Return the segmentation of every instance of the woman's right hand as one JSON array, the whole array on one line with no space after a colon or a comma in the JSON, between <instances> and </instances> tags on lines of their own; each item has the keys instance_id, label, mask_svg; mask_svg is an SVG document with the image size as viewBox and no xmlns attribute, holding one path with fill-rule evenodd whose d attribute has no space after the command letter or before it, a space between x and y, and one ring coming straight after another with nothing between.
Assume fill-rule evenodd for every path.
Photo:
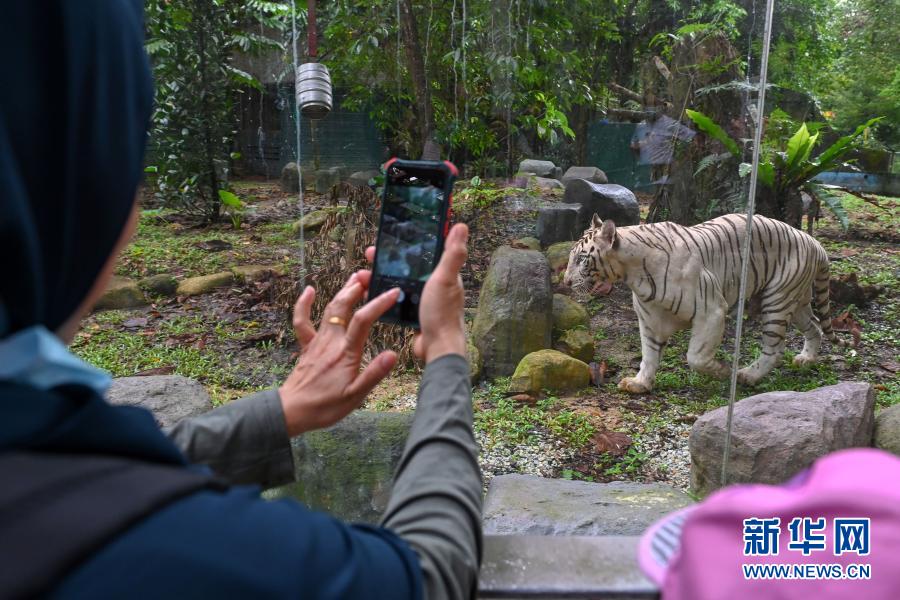
<instances>
[{"instance_id":1,"label":"woman's right hand","mask_svg":"<svg viewBox=\"0 0 900 600\"><path fill-rule=\"evenodd\" d=\"M438 265L425 284L419 308L419 316L421 331L416 337L414 348L415 355L427 364L439 357L448 354L466 355L466 337L464 319L464 308L465 296L460 271L467 258L468 227L464 224L456 224L451 228L445 241L444 250ZM369 247L365 253L371 263L374 256L374 247Z\"/></svg>"}]
</instances>

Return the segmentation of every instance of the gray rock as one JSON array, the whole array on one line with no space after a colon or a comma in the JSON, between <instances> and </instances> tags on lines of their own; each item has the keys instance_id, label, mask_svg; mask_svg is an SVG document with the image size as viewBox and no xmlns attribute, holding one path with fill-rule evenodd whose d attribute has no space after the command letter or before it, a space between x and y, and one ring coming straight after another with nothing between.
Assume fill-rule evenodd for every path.
<instances>
[{"instance_id":1,"label":"gray rock","mask_svg":"<svg viewBox=\"0 0 900 600\"><path fill-rule=\"evenodd\" d=\"M235 275L230 270L204 276L200 276L184 279L178 285L176 292L178 296L190 296L199 295L211 292L217 288L232 285L235 279Z\"/></svg>"},{"instance_id":2,"label":"gray rock","mask_svg":"<svg viewBox=\"0 0 900 600\"><path fill-rule=\"evenodd\" d=\"M320 194L326 194L330 192L333 186L337 185L341 182L342 170L340 167L333 167L326 169L321 169L315 172L315 191Z\"/></svg>"},{"instance_id":3,"label":"gray rock","mask_svg":"<svg viewBox=\"0 0 900 600\"><path fill-rule=\"evenodd\" d=\"M282 169L280 177L280 187L285 192L299 192L299 187L300 174L298 171L296 162L288 162Z\"/></svg>"},{"instance_id":4,"label":"gray rock","mask_svg":"<svg viewBox=\"0 0 900 600\"><path fill-rule=\"evenodd\" d=\"M531 173L539 177L542 177L558 179L561 174L561 169L555 165L552 161L548 161L532 159L526 159L520 162L518 171L521 173Z\"/></svg>"},{"instance_id":5,"label":"gray rock","mask_svg":"<svg viewBox=\"0 0 900 600\"><path fill-rule=\"evenodd\" d=\"M295 162L288 162L282 169L280 179L280 186L283 191L295 193L299 191L299 180L297 168ZM303 184L304 190L310 190L314 189L315 183L315 169L308 167L301 167L299 175L302 175Z\"/></svg>"},{"instance_id":6,"label":"gray rock","mask_svg":"<svg viewBox=\"0 0 900 600\"><path fill-rule=\"evenodd\" d=\"M139 286L138 282L132 280L124 277L113 276L110 281L104 293L94 306L94 310L102 310L135 308L147 305L148 301Z\"/></svg>"},{"instance_id":7,"label":"gray rock","mask_svg":"<svg viewBox=\"0 0 900 600\"><path fill-rule=\"evenodd\" d=\"M182 419L199 415L211 410L213 406L209 395L203 385L192 379L178 375L156 375L115 378L107 393L107 400L114 405L136 406L150 410L161 427L170 427Z\"/></svg>"},{"instance_id":8,"label":"gray rock","mask_svg":"<svg viewBox=\"0 0 900 600\"><path fill-rule=\"evenodd\" d=\"M586 230L590 223L592 215L596 213L604 220L611 219L619 226L637 225L640 221L640 214L638 202L633 192L622 186L615 184L599 184L581 179L575 179L568 183L563 199L564 202L583 205L579 218L579 227L581 231Z\"/></svg>"},{"instance_id":9,"label":"gray rock","mask_svg":"<svg viewBox=\"0 0 900 600\"><path fill-rule=\"evenodd\" d=\"M483 513L484 534L505 535L517 534L574 536L579 535L601 536L620 535L639 535L651 524L666 514L689 505L692 501L682 492L669 486L657 483L647 484L625 482L595 483L544 478L527 475L501 475L493 478L484 502Z\"/></svg>"},{"instance_id":10,"label":"gray rock","mask_svg":"<svg viewBox=\"0 0 900 600\"><path fill-rule=\"evenodd\" d=\"M734 409L728 479L729 484L749 482L775 484L783 482L828 453L845 448L870 446L872 442L874 418L874 393L870 384L856 382L846 382L805 392L778 391L759 394L736 402ZM721 468L728 407L722 407L703 415L695 422L689 440L692 487L698 494L705 495L720 487Z\"/></svg>"},{"instance_id":11,"label":"gray rock","mask_svg":"<svg viewBox=\"0 0 900 600\"><path fill-rule=\"evenodd\" d=\"M313 509L326 511L344 520L377 523L386 506L390 495L392 479L412 423L413 413L395 413L364 411L356 411L331 428L307 433L292 440L295 459L296 479L294 483L270 490L265 495L269 498L294 497Z\"/></svg>"},{"instance_id":12,"label":"gray rock","mask_svg":"<svg viewBox=\"0 0 900 600\"><path fill-rule=\"evenodd\" d=\"M483 374L488 377L511 375L522 358L531 352L550 347L552 319L552 292L550 284L550 270L547 260L540 252L502 246L493 253L480 293L478 307L472 330L474 344L481 351L483 362Z\"/></svg>"},{"instance_id":13,"label":"gray rock","mask_svg":"<svg viewBox=\"0 0 900 600\"><path fill-rule=\"evenodd\" d=\"M882 409L879 413L875 421L874 434L874 446L900 456L900 405L895 405L890 407Z\"/></svg>"},{"instance_id":14,"label":"gray rock","mask_svg":"<svg viewBox=\"0 0 900 600\"><path fill-rule=\"evenodd\" d=\"M572 181L578 179L583 179L593 183L604 184L608 183L608 179L605 173L597 167L579 166L573 166L568 169L562 177L561 181L566 187Z\"/></svg>"},{"instance_id":15,"label":"gray rock","mask_svg":"<svg viewBox=\"0 0 900 600\"><path fill-rule=\"evenodd\" d=\"M578 219L581 208L579 204L559 203L547 203L540 206L538 210L537 233L541 245L546 247L558 242L575 240L582 232L577 229L579 223Z\"/></svg>"},{"instance_id":16,"label":"gray rock","mask_svg":"<svg viewBox=\"0 0 900 600\"><path fill-rule=\"evenodd\" d=\"M536 176L531 179L532 184L542 191L563 190L564 186L558 179Z\"/></svg>"},{"instance_id":17,"label":"gray rock","mask_svg":"<svg viewBox=\"0 0 900 600\"><path fill-rule=\"evenodd\" d=\"M351 174L348 179L348 183L356 187L369 187L369 181L381 175L380 170L368 170L358 171Z\"/></svg>"}]
</instances>

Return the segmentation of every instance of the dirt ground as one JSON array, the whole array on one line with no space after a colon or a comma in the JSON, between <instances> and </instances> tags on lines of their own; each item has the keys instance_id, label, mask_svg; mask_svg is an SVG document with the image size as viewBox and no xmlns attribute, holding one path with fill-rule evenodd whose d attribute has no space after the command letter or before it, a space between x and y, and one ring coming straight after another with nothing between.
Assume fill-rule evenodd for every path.
<instances>
[{"instance_id":1,"label":"dirt ground","mask_svg":"<svg viewBox=\"0 0 900 600\"><path fill-rule=\"evenodd\" d=\"M682 488L688 488L689 459L686 440L692 423L700 414L727 402L727 384L689 371L685 361L687 332L675 336L664 354L664 360L653 393L631 397L614 387L620 377L634 373L640 360L640 343L629 290L618 284L608 295L595 298L587 305L597 349L594 360L604 368L604 381L577 394L548 400L533 408L513 405L505 396L505 381L482 382L474 390L478 434L487 476L511 471L596 481L627 480L666 481ZM241 283L196 297L154 298L152 305L131 310L106 311L92 314L72 348L83 357L120 377L142 373L179 373L203 381L217 403L278 383L288 374L297 353L286 327L287 315L274 297L275 279ZM852 219L850 229L845 233L834 220L825 216L818 224L816 235L832 258L833 277L855 275L859 284L878 294L864 305L833 304L833 316L841 316L848 329L855 330L860 345L853 349L837 349L826 344L819 364L801 369L787 361L755 389L738 389L738 399L765 390L805 390L842 380L869 380L875 387L880 407L900 402L897 355L900 354L900 200L876 196L867 201L847 196L844 204ZM148 210L141 217L138 233L118 264L117 274L137 279L165 272L180 278L205 275L239 265L277 265L287 278L301 274L299 243L290 226L300 215L296 194L282 193L274 181L239 181L235 191L251 207L238 230L229 222L201 228L171 213ZM490 188L481 206L463 215L471 227L470 256L463 275L467 287L467 307L476 307L479 287L495 247L535 233L536 204L557 194ZM396 373L370 396L365 407L379 410L411 410L414 406L418 374L412 369ZM758 349L758 332L752 318L744 328L742 355L747 363ZM329 202L328 197L305 193L307 207L319 207ZM721 350L725 360L733 343L733 318ZM797 352L803 343L794 333L788 343L789 352ZM838 332L849 339L855 331Z\"/></svg>"}]
</instances>

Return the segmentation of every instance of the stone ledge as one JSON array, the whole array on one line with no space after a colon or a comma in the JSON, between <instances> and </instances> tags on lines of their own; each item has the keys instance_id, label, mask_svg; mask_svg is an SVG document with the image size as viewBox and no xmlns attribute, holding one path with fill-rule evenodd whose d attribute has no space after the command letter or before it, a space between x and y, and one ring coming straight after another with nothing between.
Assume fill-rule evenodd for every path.
<instances>
[{"instance_id":1,"label":"stone ledge","mask_svg":"<svg viewBox=\"0 0 900 600\"><path fill-rule=\"evenodd\" d=\"M633 536L582 537L520 536L484 536L484 554L479 583L478 598L588 598L606 600L623 598L636 599L658 599L658 590L643 574L637 563L637 549L640 537Z\"/></svg>"}]
</instances>

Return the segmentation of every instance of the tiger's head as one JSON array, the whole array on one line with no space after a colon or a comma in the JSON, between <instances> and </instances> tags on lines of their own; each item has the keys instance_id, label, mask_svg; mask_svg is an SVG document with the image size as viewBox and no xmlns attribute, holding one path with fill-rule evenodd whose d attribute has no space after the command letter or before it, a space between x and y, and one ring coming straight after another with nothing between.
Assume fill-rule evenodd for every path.
<instances>
[{"instance_id":1,"label":"tiger's head","mask_svg":"<svg viewBox=\"0 0 900 600\"><path fill-rule=\"evenodd\" d=\"M616 232L616 226L612 220L602 221L598 215L594 214L590 226L579 241L575 244L570 253L568 265L564 277L564 285L570 287L575 294L581 296L587 295L598 286L604 283L613 283L621 279L622 266L616 255L619 244L619 237Z\"/></svg>"}]
</instances>

